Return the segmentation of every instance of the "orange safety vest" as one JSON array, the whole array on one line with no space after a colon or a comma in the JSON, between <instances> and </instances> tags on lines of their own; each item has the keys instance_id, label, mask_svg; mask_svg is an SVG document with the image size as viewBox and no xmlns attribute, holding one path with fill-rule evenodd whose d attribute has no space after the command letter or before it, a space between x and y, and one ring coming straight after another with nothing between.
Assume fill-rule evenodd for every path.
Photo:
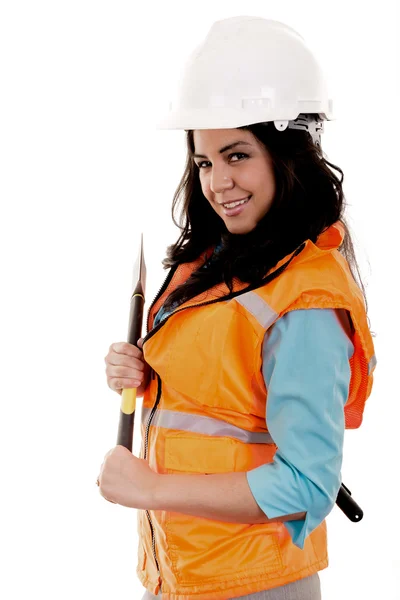
<instances>
[{"instance_id":1,"label":"orange safety vest","mask_svg":"<svg viewBox=\"0 0 400 600\"><path fill-rule=\"evenodd\" d=\"M209 474L213 473L246 472L273 460L276 449L266 426L266 403L268 394L262 372L262 345L266 331L282 316L292 310L318 308L342 308L349 311L353 328L354 354L350 360L351 376L348 399L344 408L346 428L358 428L361 423L365 403L371 392L376 361L362 294L351 274L347 261L338 250L344 236L344 229L339 220L319 236L316 245L309 239L293 253L278 262L261 286L252 288L235 277L232 295L225 284L220 284L184 303L152 330L155 315L173 289L187 280L191 273L202 265L213 249L193 262L182 264L170 271L155 301L148 311L148 332L143 343L144 358L154 371L143 397L141 429L142 439L140 457L145 458L156 473ZM228 523L162 510L138 510L139 541L137 575L147 590L156 595L161 588L163 600L193 600L228 599L280 586L311 575L328 566L326 524L325 520L306 538L303 550L294 545L288 531L282 522L255 524Z\"/></svg>"}]
</instances>

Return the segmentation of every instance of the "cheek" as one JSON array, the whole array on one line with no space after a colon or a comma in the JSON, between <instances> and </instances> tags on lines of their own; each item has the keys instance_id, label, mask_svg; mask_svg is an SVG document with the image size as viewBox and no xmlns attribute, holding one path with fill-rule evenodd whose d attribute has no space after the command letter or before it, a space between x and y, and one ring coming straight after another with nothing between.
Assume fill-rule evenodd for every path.
<instances>
[{"instance_id":1,"label":"cheek","mask_svg":"<svg viewBox=\"0 0 400 600\"><path fill-rule=\"evenodd\" d=\"M268 196L271 200L274 198L276 190L276 185L273 176L270 177L272 178L268 181L267 188Z\"/></svg>"},{"instance_id":2,"label":"cheek","mask_svg":"<svg viewBox=\"0 0 400 600\"><path fill-rule=\"evenodd\" d=\"M210 183L203 177L201 181L200 179L201 187L202 191L204 196L205 196L208 201L211 201L213 194L210 188Z\"/></svg>"},{"instance_id":3,"label":"cheek","mask_svg":"<svg viewBox=\"0 0 400 600\"><path fill-rule=\"evenodd\" d=\"M253 189L255 194L257 194L260 198L264 198L266 200L271 198L272 199L275 195L276 188L275 179L273 173L269 174L265 174L265 176L261 178L253 179L253 187L250 189ZM255 180L258 183L254 184Z\"/></svg>"}]
</instances>

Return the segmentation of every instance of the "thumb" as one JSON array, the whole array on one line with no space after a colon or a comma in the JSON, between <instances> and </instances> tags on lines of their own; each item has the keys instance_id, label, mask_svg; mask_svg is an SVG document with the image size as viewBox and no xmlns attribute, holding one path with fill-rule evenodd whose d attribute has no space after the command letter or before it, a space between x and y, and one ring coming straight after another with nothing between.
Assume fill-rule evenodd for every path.
<instances>
[{"instance_id":1,"label":"thumb","mask_svg":"<svg viewBox=\"0 0 400 600\"><path fill-rule=\"evenodd\" d=\"M137 342L137 346L141 348L142 348L143 342L143 337L141 337Z\"/></svg>"}]
</instances>

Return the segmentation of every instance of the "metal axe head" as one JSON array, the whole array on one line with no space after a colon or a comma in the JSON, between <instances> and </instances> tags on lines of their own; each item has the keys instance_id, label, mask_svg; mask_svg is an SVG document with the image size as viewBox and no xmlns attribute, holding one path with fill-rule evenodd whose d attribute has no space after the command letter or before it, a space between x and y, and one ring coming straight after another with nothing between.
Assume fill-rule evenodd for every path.
<instances>
[{"instance_id":1,"label":"metal axe head","mask_svg":"<svg viewBox=\"0 0 400 600\"><path fill-rule=\"evenodd\" d=\"M133 270L132 285L132 290L131 294L133 294L138 286L139 282L141 288L143 292L143 296L145 297L146 291L146 268L144 256L143 245L143 233L141 233L141 240L139 249Z\"/></svg>"}]
</instances>

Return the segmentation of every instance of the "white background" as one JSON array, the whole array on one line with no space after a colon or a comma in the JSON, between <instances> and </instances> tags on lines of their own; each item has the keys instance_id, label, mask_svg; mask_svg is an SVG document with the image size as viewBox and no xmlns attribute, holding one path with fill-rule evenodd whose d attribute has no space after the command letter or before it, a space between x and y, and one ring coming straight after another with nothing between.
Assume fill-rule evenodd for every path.
<instances>
[{"instance_id":1,"label":"white background","mask_svg":"<svg viewBox=\"0 0 400 600\"><path fill-rule=\"evenodd\" d=\"M322 143L329 160L343 169L350 224L367 296L378 361L372 395L367 403L362 428L346 433L342 478L364 510L364 520L353 525L336 506L328 518L330 567L320 573L324 600L400 598L399 575L400 570L397 479L399 397L398 374L398 262L399 65L396 39L400 23L395 0L376 3L311 1L244 1L148 2L70 0L2 1L0 10L1 278L1 493L2 597L8 600L37 597L43 600L140 599L144 591L135 574L137 554L136 510L109 503L102 498L95 483L104 456L116 443L120 397L107 387L104 358L111 343L126 340L132 269L143 231L147 271L146 310L167 274L160 265L167 247L180 235L171 218L171 202L185 165L184 131L155 131L155 122L186 56L202 40L215 20L238 15L252 15L281 20L299 31L318 55L329 80L337 120L326 124ZM134 453L139 453L139 418L135 422Z\"/></svg>"}]
</instances>

